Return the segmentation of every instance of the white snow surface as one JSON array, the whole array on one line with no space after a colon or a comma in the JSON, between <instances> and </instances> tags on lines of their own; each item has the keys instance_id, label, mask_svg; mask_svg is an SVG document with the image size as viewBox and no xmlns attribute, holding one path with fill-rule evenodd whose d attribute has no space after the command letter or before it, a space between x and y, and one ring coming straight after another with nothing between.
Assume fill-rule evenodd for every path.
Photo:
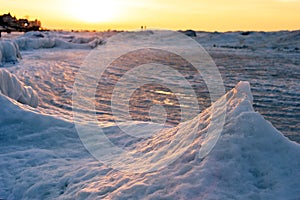
<instances>
[{"instance_id":1,"label":"white snow surface","mask_svg":"<svg viewBox=\"0 0 300 200\"><path fill-rule=\"evenodd\" d=\"M16 76L5 69L0 69L0 93L9 97L21 103L29 105L33 107L37 107L38 105L38 96L36 92L29 86L25 86Z\"/></svg>"},{"instance_id":2,"label":"white snow surface","mask_svg":"<svg viewBox=\"0 0 300 200\"><path fill-rule=\"evenodd\" d=\"M50 31L48 32L28 32L21 36L15 39L15 41L18 45L21 50L28 50L46 48L55 48L53 47L64 49L92 49L94 48L98 45L102 43L101 39L95 36L86 36L84 37L72 35L69 32L68 34L60 33Z\"/></svg>"},{"instance_id":3,"label":"white snow surface","mask_svg":"<svg viewBox=\"0 0 300 200\"><path fill-rule=\"evenodd\" d=\"M246 49L254 51L260 49L269 50L273 50L289 52L299 52L300 48L300 33L299 29L294 31L287 31L267 32L263 32L247 31L243 32L239 31L235 32L227 32L223 33L217 32L197 32L197 36L196 40L204 46L207 47L214 47L234 49L242 49L246 50Z\"/></svg>"},{"instance_id":4,"label":"white snow surface","mask_svg":"<svg viewBox=\"0 0 300 200\"><path fill-rule=\"evenodd\" d=\"M0 122L0 140L1 146L0 159L0 198L5 199L254 199L280 199L295 200L300 198L300 145L287 139L259 114L252 107L253 99L248 82L240 82L236 87L185 125L185 134L190 134L196 125L196 136L183 155L166 167L155 172L138 174L118 171L108 167L93 158L84 148L78 136L72 123L38 113L30 108L8 98L0 93L0 105L1 109ZM226 106L226 121L220 137L212 151L202 159L198 159L198 152L209 140L206 132L212 124L211 119L212 109L222 112L224 108L224 101ZM158 133L149 138L132 144L131 151L151 153L169 143L178 133L176 127ZM112 126L107 129L108 134L114 134L112 139L119 140L117 127Z\"/></svg>"},{"instance_id":5,"label":"white snow surface","mask_svg":"<svg viewBox=\"0 0 300 200\"><path fill-rule=\"evenodd\" d=\"M15 62L19 60L17 59L22 57L21 56L18 45L13 41L7 40L1 40L0 38L0 64L6 62Z\"/></svg>"}]
</instances>

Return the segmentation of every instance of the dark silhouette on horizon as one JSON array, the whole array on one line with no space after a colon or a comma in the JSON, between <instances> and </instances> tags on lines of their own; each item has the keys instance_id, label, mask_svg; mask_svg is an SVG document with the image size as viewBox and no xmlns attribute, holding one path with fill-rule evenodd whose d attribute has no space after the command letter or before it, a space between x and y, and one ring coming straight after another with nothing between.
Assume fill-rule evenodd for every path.
<instances>
[{"instance_id":1,"label":"dark silhouette on horizon","mask_svg":"<svg viewBox=\"0 0 300 200\"><path fill-rule=\"evenodd\" d=\"M14 16L13 18L10 13L10 12L7 14L0 15L0 38L1 36L1 32L6 32L8 33L13 32L15 31L20 32L37 31L41 29L41 23L40 21L36 19L32 21L31 21L27 19L18 19Z\"/></svg>"}]
</instances>

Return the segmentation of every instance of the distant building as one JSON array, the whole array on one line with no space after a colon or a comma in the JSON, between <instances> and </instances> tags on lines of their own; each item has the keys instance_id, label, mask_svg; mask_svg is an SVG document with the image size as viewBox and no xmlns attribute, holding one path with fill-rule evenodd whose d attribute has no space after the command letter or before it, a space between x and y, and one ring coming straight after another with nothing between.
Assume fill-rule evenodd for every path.
<instances>
[{"instance_id":1,"label":"distant building","mask_svg":"<svg viewBox=\"0 0 300 200\"><path fill-rule=\"evenodd\" d=\"M3 23L8 24L12 24L16 19L12 17L10 13L6 14L5 14L1 16L2 20Z\"/></svg>"},{"instance_id":2,"label":"distant building","mask_svg":"<svg viewBox=\"0 0 300 200\"><path fill-rule=\"evenodd\" d=\"M0 26L6 31L4 32L19 31L23 32L32 31L36 31L40 30L41 26L41 22L38 20L30 21L27 19L17 19L16 17L12 17L10 13L8 13L0 16Z\"/></svg>"},{"instance_id":3,"label":"distant building","mask_svg":"<svg viewBox=\"0 0 300 200\"><path fill-rule=\"evenodd\" d=\"M34 30L39 30L41 26L41 22L39 20L35 19L34 21L29 21L29 23L28 28Z\"/></svg>"}]
</instances>

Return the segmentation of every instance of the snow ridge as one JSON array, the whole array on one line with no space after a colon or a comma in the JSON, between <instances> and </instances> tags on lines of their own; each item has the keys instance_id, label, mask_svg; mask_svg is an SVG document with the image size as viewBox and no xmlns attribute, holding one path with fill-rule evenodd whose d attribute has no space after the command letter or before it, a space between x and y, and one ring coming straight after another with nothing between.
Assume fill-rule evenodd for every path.
<instances>
[{"instance_id":1,"label":"snow ridge","mask_svg":"<svg viewBox=\"0 0 300 200\"><path fill-rule=\"evenodd\" d=\"M15 41L18 45L21 50L28 50L46 48L51 48L72 49L92 49L99 45L100 44L102 44L102 40L97 37L93 36L94 37L81 37L69 36L57 34L54 32L47 32L43 33L39 32L30 32L26 33L20 37L16 38Z\"/></svg>"},{"instance_id":2,"label":"snow ridge","mask_svg":"<svg viewBox=\"0 0 300 200\"><path fill-rule=\"evenodd\" d=\"M32 107L37 107L38 105L38 96L36 92L29 86L24 86L24 84L13 74L4 69L0 69L0 93L1 93L21 103L26 104Z\"/></svg>"},{"instance_id":3,"label":"snow ridge","mask_svg":"<svg viewBox=\"0 0 300 200\"><path fill-rule=\"evenodd\" d=\"M138 141L131 150L131 153L142 152L151 153L167 145L179 134L188 134L196 130L195 136L185 152L177 159L166 167L150 173L134 173L117 171L98 162L85 150L77 135L73 124L27 110L11 100L0 94L0 105L4 115L0 115L0 144L2 149L0 153L0 176L2 181L0 185L0 198L9 199L254 199L286 199L290 200L299 199L300 195L300 184L298 180L300 173L300 145L290 141L286 138L258 113L253 110L252 103L253 99L248 82L240 82L237 86L200 114L194 119L173 129L167 129L143 141ZM223 130L214 147L204 158L199 158L199 152L206 143L210 142L209 127L213 128L216 121L211 124L211 116L213 108L218 113L223 112L226 107L226 118ZM118 134L117 128L112 126L108 129L111 134Z\"/></svg>"},{"instance_id":4,"label":"snow ridge","mask_svg":"<svg viewBox=\"0 0 300 200\"><path fill-rule=\"evenodd\" d=\"M2 61L3 62L15 62L19 59L17 58L21 58L21 56L18 45L15 42L7 40L0 40L0 65Z\"/></svg>"}]
</instances>

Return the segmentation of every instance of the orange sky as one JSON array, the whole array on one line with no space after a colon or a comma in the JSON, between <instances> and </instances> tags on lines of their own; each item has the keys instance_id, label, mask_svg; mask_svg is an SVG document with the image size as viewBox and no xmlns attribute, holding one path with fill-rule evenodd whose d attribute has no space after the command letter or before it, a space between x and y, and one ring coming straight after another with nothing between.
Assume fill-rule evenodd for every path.
<instances>
[{"instance_id":1,"label":"orange sky","mask_svg":"<svg viewBox=\"0 0 300 200\"><path fill-rule=\"evenodd\" d=\"M53 29L91 29L103 30L112 29L137 29L142 25L147 25L148 28L179 29L189 29L213 31L246 30L262 30L266 31L275 30L293 30L300 29L300 0L83 0L16 0L0 0L0 12L5 13L10 12L20 18L27 16L31 19L37 18L41 20L43 27Z\"/></svg>"}]
</instances>

